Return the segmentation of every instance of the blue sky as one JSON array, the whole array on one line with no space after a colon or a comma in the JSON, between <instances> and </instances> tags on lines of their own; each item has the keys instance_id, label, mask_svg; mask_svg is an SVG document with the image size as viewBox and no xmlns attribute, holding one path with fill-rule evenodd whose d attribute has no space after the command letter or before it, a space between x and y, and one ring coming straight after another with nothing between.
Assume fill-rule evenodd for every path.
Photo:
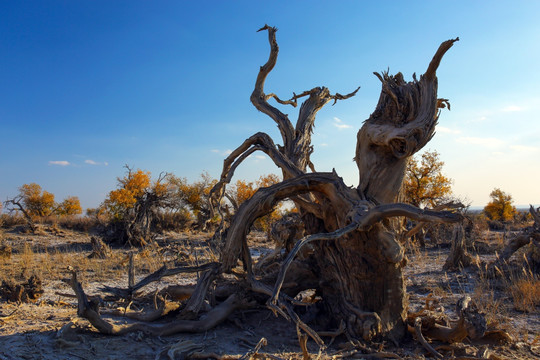
<instances>
[{"instance_id":1,"label":"blue sky","mask_svg":"<svg viewBox=\"0 0 540 360\"><path fill-rule=\"evenodd\" d=\"M347 93L362 86L355 97L324 108L318 115L313 141L315 152L312 159L318 171L336 170L350 186L358 183L358 175L353 160L357 130L376 106L381 84L372 71L404 72L406 80L424 71L441 41L459 36L461 40L447 53L439 69L439 97L449 98L453 109L442 113L436 136L425 148L437 150L445 164L445 173L454 180L454 192L480 207L487 203L490 191L496 186L513 195L516 204L540 204L540 87L540 20L540 2L534 1L406 1L272 1L78 1L5 1L0 4L0 200L15 195L20 184L36 182L60 200L71 194L80 197L83 207L96 207L116 185L116 177L122 176L124 164L150 171L156 176L165 170L195 181L204 170L218 178L225 155L256 131L266 131L278 141L278 132L273 122L254 109L249 100L259 66L266 61L269 49L266 35L255 31L266 23L278 27L279 59L264 88L284 98L316 86L327 86L333 92ZM255 179L261 174L279 173L267 157L256 153L237 171L238 178ZM284 108L293 120L297 109Z\"/></svg>"}]
</instances>

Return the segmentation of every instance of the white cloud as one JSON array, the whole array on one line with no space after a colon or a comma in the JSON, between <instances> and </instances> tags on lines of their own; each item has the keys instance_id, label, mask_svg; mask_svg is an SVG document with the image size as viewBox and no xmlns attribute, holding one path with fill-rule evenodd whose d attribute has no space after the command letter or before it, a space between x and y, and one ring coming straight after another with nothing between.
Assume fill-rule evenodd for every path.
<instances>
[{"instance_id":1,"label":"white cloud","mask_svg":"<svg viewBox=\"0 0 540 360\"><path fill-rule=\"evenodd\" d=\"M448 127L438 126L436 127L436 131L440 133L455 134L460 134L461 132L460 130L447 128Z\"/></svg>"},{"instance_id":2,"label":"white cloud","mask_svg":"<svg viewBox=\"0 0 540 360\"><path fill-rule=\"evenodd\" d=\"M500 146L504 144L504 141L496 138L489 138L469 137L461 137L457 139L457 142L465 144L477 145L487 147L496 147Z\"/></svg>"},{"instance_id":3,"label":"white cloud","mask_svg":"<svg viewBox=\"0 0 540 360\"><path fill-rule=\"evenodd\" d=\"M352 128L352 126L344 123L343 122L342 120L336 117L333 118L334 122L333 125L339 129L345 129Z\"/></svg>"},{"instance_id":4,"label":"white cloud","mask_svg":"<svg viewBox=\"0 0 540 360\"><path fill-rule=\"evenodd\" d=\"M326 147L329 145L326 143L322 143L318 145L322 147Z\"/></svg>"},{"instance_id":5,"label":"white cloud","mask_svg":"<svg viewBox=\"0 0 540 360\"><path fill-rule=\"evenodd\" d=\"M266 159L266 156L262 155L255 155L256 160L257 159L261 159L262 160Z\"/></svg>"},{"instance_id":6,"label":"white cloud","mask_svg":"<svg viewBox=\"0 0 540 360\"><path fill-rule=\"evenodd\" d=\"M221 155L226 156L231 154L232 152L232 150L230 149L224 150L212 149L211 152Z\"/></svg>"},{"instance_id":7,"label":"white cloud","mask_svg":"<svg viewBox=\"0 0 540 360\"><path fill-rule=\"evenodd\" d=\"M524 110L520 107L515 105L510 105L505 107L501 110L504 112L518 112Z\"/></svg>"},{"instance_id":8,"label":"white cloud","mask_svg":"<svg viewBox=\"0 0 540 360\"><path fill-rule=\"evenodd\" d=\"M101 165L108 166L108 162L102 162L104 163L93 161L95 160L88 159L84 161L87 164L96 166Z\"/></svg>"},{"instance_id":9,"label":"white cloud","mask_svg":"<svg viewBox=\"0 0 540 360\"><path fill-rule=\"evenodd\" d=\"M49 161L49 165L67 166L71 165L70 164L68 161Z\"/></svg>"},{"instance_id":10,"label":"white cloud","mask_svg":"<svg viewBox=\"0 0 540 360\"><path fill-rule=\"evenodd\" d=\"M512 145L509 147L513 150L520 152L535 152L540 150L540 148L532 146L516 145Z\"/></svg>"}]
</instances>

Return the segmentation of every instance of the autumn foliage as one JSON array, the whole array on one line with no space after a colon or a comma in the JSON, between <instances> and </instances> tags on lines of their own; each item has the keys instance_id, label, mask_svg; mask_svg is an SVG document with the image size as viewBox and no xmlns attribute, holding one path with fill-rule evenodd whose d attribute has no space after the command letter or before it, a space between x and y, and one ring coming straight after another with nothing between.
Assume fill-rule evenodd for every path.
<instances>
[{"instance_id":1,"label":"autumn foliage","mask_svg":"<svg viewBox=\"0 0 540 360\"><path fill-rule=\"evenodd\" d=\"M448 199L452 192L451 188L452 180L444 175L443 176L442 170L444 162L439 159L439 154L435 151L427 151L422 154L420 159L413 157L408 161L403 188L403 192L406 202L418 207L427 207L432 208L440 204Z\"/></svg>"},{"instance_id":2,"label":"autumn foliage","mask_svg":"<svg viewBox=\"0 0 540 360\"><path fill-rule=\"evenodd\" d=\"M513 201L511 195L506 193L499 188L495 188L490 194L491 201L484 207L484 211L488 218L492 220L505 221L512 220L517 213L516 208L512 205Z\"/></svg>"},{"instance_id":3,"label":"autumn foliage","mask_svg":"<svg viewBox=\"0 0 540 360\"><path fill-rule=\"evenodd\" d=\"M133 171L127 167L127 174L122 178L117 178L118 184L118 188L110 192L103 204L103 206L109 215L116 219L121 219L125 216L126 212L133 208L138 198L139 198L150 188L150 173L140 170Z\"/></svg>"},{"instance_id":4,"label":"autumn foliage","mask_svg":"<svg viewBox=\"0 0 540 360\"><path fill-rule=\"evenodd\" d=\"M42 189L37 183L23 184L19 189L19 193L21 197L22 202L25 208L29 215L34 216L42 217L47 216L52 214L55 209L55 200L53 194Z\"/></svg>"},{"instance_id":5,"label":"autumn foliage","mask_svg":"<svg viewBox=\"0 0 540 360\"><path fill-rule=\"evenodd\" d=\"M209 197L210 191L217 181L210 176L207 172L203 172L198 180L190 184L187 179L172 175L168 178L168 182L171 188L171 199L174 205L171 207L176 211L182 211L194 220L199 228L203 228L208 220L216 220L211 218L212 214Z\"/></svg>"},{"instance_id":6,"label":"autumn foliage","mask_svg":"<svg viewBox=\"0 0 540 360\"><path fill-rule=\"evenodd\" d=\"M228 197L236 211L240 205L252 197L259 188L267 187L279 183L281 180L278 175L272 174L261 176L256 182L249 182L242 180L237 180L234 187L228 193ZM267 232L270 230L271 224L281 217L280 210L275 208L273 212L256 220L255 227L263 231Z\"/></svg>"}]
</instances>

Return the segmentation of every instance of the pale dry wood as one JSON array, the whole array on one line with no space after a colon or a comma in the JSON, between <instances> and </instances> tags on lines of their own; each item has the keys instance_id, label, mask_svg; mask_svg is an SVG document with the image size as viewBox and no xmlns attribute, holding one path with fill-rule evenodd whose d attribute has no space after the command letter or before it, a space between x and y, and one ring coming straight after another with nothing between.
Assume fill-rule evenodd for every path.
<instances>
[{"instance_id":1,"label":"pale dry wood","mask_svg":"<svg viewBox=\"0 0 540 360\"><path fill-rule=\"evenodd\" d=\"M147 276L134 285L126 289L122 288L106 286L101 287L101 290L107 292L111 293L123 298L127 298L144 287L153 282L158 281L164 277L173 276L182 273L193 273L201 271L205 271L216 268L220 265L217 263L208 263L199 266L187 267L180 267L170 268L165 264L160 268Z\"/></svg>"},{"instance_id":2,"label":"pale dry wood","mask_svg":"<svg viewBox=\"0 0 540 360\"><path fill-rule=\"evenodd\" d=\"M101 333L111 335L121 335L133 332L139 331L156 336L164 336L182 332L204 332L214 327L226 319L231 313L243 304L236 294L231 295L226 300L209 311L204 318L197 320L175 320L175 321L157 325L144 323L140 322L131 324L121 325L112 324L103 319L100 315L96 305L89 303L81 284L78 280L76 271L71 270L72 275L70 283L71 286L77 296L78 304L77 315L86 319Z\"/></svg>"},{"instance_id":3,"label":"pale dry wood","mask_svg":"<svg viewBox=\"0 0 540 360\"><path fill-rule=\"evenodd\" d=\"M534 209L534 208L531 204L530 207L529 212L534 220L534 224L531 228L525 229L521 233L510 239L500 255L499 255L497 259L490 264L490 268L500 267L508 262L514 253L523 247L531 243L536 244L537 247L540 246L540 211ZM540 259L535 258L534 254L529 254L529 260L538 262Z\"/></svg>"},{"instance_id":4,"label":"pale dry wood","mask_svg":"<svg viewBox=\"0 0 540 360\"><path fill-rule=\"evenodd\" d=\"M456 224L454 227L452 237L452 243L450 253L443 266L443 270L458 270L476 264L475 258L470 255L467 250L465 242L465 237L464 230L462 224Z\"/></svg>"},{"instance_id":5,"label":"pale dry wood","mask_svg":"<svg viewBox=\"0 0 540 360\"><path fill-rule=\"evenodd\" d=\"M157 320L170 313L178 309L181 306L177 303L175 303L164 301L157 307L159 308L148 311L125 311L128 310L123 308L112 310L104 310L99 313L105 314L112 315L120 317L124 317L144 322L151 322Z\"/></svg>"}]
</instances>

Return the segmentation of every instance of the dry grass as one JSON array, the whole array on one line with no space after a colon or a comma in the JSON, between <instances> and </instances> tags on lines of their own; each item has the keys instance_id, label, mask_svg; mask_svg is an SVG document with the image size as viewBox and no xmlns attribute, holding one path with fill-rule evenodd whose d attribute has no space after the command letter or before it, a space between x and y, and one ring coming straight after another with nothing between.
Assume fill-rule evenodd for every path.
<instances>
[{"instance_id":1,"label":"dry grass","mask_svg":"<svg viewBox=\"0 0 540 360\"><path fill-rule=\"evenodd\" d=\"M524 275L509 286L509 291L513 300L514 308L517 310L531 313L535 311L537 306L540 306L540 278L529 271L524 270Z\"/></svg>"}]
</instances>

